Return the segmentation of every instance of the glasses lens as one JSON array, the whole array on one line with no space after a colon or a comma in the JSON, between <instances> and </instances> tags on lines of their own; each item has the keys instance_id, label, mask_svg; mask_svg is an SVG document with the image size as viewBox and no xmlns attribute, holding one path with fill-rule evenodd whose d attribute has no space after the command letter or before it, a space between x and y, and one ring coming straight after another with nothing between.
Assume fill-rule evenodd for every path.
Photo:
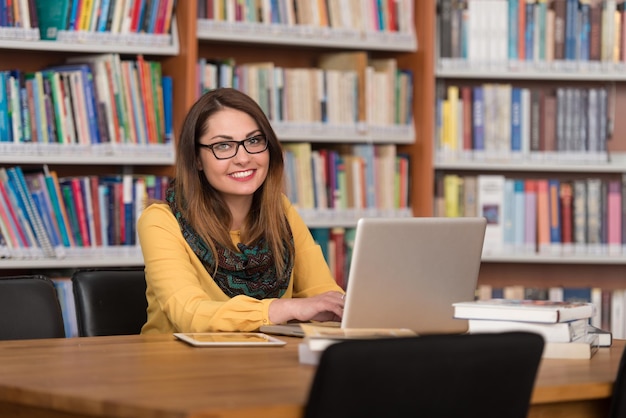
<instances>
[{"instance_id":1,"label":"glasses lens","mask_svg":"<svg viewBox=\"0 0 626 418\"><path fill-rule=\"evenodd\" d=\"M226 141L214 144L213 143L212 150L215 156L220 159L225 159L233 157L236 153L238 147L238 143L234 141Z\"/></svg>"},{"instance_id":2,"label":"glasses lens","mask_svg":"<svg viewBox=\"0 0 626 418\"><path fill-rule=\"evenodd\" d=\"M267 139L263 136L256 136L247 139L243 141L243 145L248 153L259 153L264 151L267 147Z\"/></svg>"}]
</instances>

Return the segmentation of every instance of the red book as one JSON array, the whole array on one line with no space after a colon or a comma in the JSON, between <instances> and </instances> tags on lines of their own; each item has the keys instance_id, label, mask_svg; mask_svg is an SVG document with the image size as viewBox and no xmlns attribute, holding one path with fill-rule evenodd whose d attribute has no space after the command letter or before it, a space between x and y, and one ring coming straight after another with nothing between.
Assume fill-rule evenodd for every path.
<instances>
[{"instance_id":1,"label":"red book","mask_svg":"<svg viewBox=\"0 0 626 418\"><path fill-rule=\"evenodd\" d=\"M562 244L573 244L573 212L572 208L573 202L573 195L572 184L568 182L562 182L560 186L561 232L561 240Z\"/></svg>"},{"instance_id":2,"label":"red book","mask_svg":"<svg viewBox=\"0 0 626 418\"><path fill-rule=\"evenodd\" d=\"M82 241L84 247L88 247L91 246L91 242L89 232L86 209L82 186L81 185L81 179L77 177L73 177L70 181L74 203L76 208L76 214L78 222L79 231Z\"/></svg>"},{"instance_id":3,"label":"red book","mask_svg":"<svg viewBox=\"0 0 626 418\"><path fill-rule=\"evenodd\" d=\"M330 232L329 240L332 245L330 247L334 252L334 256L330 256L334 261L332 268L332 272L338 285L345 289L345 282L346 278L344 274L348 271L345 268L346 257L345 256L345 232L344 228L339 227L335 228L332 228Z\"/></svg>"},{"instance_id":4,"label":"red book","mask_svg":"<svg viewBox=\"0 0 626 418\"><path fill-rule=\"evenodd\" d=\"M98 187L99 189L99 180L98 176L89 176L90 187L92 206L93 215L95 227L95 234L94 238L96 246L102 246L102 233L101 226L102 216L100 212L100 201Z\"/></svg>"},{"instance_id":5,"label":"red book","mask_svg":"<svg viewBox=\"0 0 626 418\"><path fill-rule=\"evenodd\" d=\"M471 151L473 149L472 138L472 88L468 86L462 86L461 89L461 96L463 116L462 118L463 126L463 130L462 128L463 135L462 139L463 143L463 150L467 151Z\"/></svg>"},{"instance_id":6,"label":"red book","mask_svg":"<svg viewBox=\"0 0 626 418\"><path fill-rule=\"evenodd\" d=\"M607 211L608 229L607 233L608 237L608 245L609 253L614 254L621 254L621 229L622 218L621 197L621 184L620 180L612 180L608 183L607 206Z\"/></svg>"}]
</instances>

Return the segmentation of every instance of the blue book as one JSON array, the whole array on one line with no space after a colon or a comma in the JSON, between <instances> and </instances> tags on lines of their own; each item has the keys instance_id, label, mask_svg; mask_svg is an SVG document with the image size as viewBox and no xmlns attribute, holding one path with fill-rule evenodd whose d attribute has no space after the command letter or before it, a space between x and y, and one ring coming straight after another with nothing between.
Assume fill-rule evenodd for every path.
<instances>
[{"instance_id":1,"label":"blue book","mask_svg":"<svg viewBox=\"0 0 626 418\"><path fill-rule=\"evenodd\" d=\"M72 31L76 31L78 28L79 20L78 11L78 7L80 3L82 0L72 0L72 3L70 11L68 17L68 23L66 27L66 29Z\"/></svg>"},{"instance_id":2,"label":"blue book","mask_svg":"<svg viewBox=\"0 0 626 418\"><path fill-rule=\"evenodd\" d=\"M579 302L588 303L592 301L591 295L592 291L591 287L574 288L570 287L563 287L563 300L567 302Z\"/></svg>"},{"instance_id":3,"label":"blue book","mask_svg":"<svg viewBox=\"0 0 626 418\"><path fill-rule=\"evenodd\" d=\"M477 151L481 151L485 149L484 142L484 91L482 86L477 86L473 88L472 103L472 122L473 150Z\"/></svg>"},{"instance_id":4,"label":"blue book","mask_svg":"<svg viewBox=\"0 0 626 418\"><path fill-rule=\"evenodd\" d=\"M511 151L516 152L520 152L522 147L521 145L522 139L522 89L518 87L513 87L511 91Z\"/></svg>"},{"instance_id":5,"label":"blue book","mask_svg":"<svg viewBox=\"0 0 626 418\"><path fill-rule=\"evenodd\" d=\"M526 217L526 206L525 183L524 179L514 179L514 204L515 208L514 213L514 245L516 249L523 249L525 244L525 229L526 225L525 221Z\"/></svg>"},{"instance_id":6,"label":"blue book","mask_svg":"<svg viewBox=\"0 0 626 418\"><path fill-rule=\"evenodd\" d=\"M366 205L367 208L376 208L376 180L375 157L375 145L371 144L357 144L352 147L354 155L362 158L365 164L365 183Z\"/></svg>"},{"instance_id":7,"label":"blue book","mask_svg":"<svg viewBox=\"0 0 626 418\"><path fill-rule=\"evenodd\" d=\"M527 3L525 11L526 26L525 33L525 61L534 61L534 48L535 26L535 2L531 3Z\"/></svg>"},{"instance_id":8,"label":"blue book","mask_svg":"<svg viewBox=\"0 0 626 418\"><path fill-rule=\"evenodd\" d=\"M42 250L44 255L50 257L55 257L56 253L41 218L28 189L22 169L18 166L7 169L10 184L17 191L18 203L20 207L26 215L29 223Z\"/></svg>"},{"instance_id":9,"label":"blue book","mask_svg":"<svg viewBox=\"0 0 626 418\"><path fill-rule=\"evenodd\" d=\"M133 245L135 240L135 230L134 226L135 222L134 217L134 206L135 202L134 197L134 180L131 174L123 175L122 185L123 183L123 189L124 233L123 245Z\"/></svg>"},{"instance_id":10,"label":"blue book","mask_svg":"<svg viewBox=\"0 0 626 418\"><path fill-rule=\"evenodd\" d=\"M561 245L561 230L560 207L560 181L557 179L548 179L548 191L549 215L550 245Z\"/></svg>"},{"instance_id":11,"label":"blue book","mask_svg":"<svg viewBox=\"0 0 626 418\"><path fill-rule=\"evenodd\" d=\"M111 0L102 0L100 7L100 15L98 21L97 28L96 28L98 32L105 32L107 29L107 24L109 12L109 9L111 5Z\"/></svg>"},{"instance_id":12,"label":"blue book","mask_svg":"<svg viewBox=\"0 0 626 418\"><path fill-rule=\"evenodd\" d=\"M162 85L162 89L164 109L164 119L165 141L167 143L172 143L174 139L173 124L173 80L171 76L163 76L161 81Z\"/></svg>"},{"instance_id":13,"label":"blue book","mask_svg":"<svg viewBox=\"0 0 626 418\"><path fill-rule=\"evenodd\" d=\"M24 87L19 90L20 92L22 129L22 138L23 142L32 142L31 131L31 115L28 106L28 90Z\"/></svg>"},{"instance_id":14,"label":"blue book","mask_svg":"<svg viewBox=\"0 0 626 418\"><path fill-rule=\"evenodd\" d=\"M12 140L11 135L8 101L7 87L7 77L8 73L5 71L0 71L0 142L9 142Z\"/></svg>"},{"instance_id":15,"label":"blue book","mask_svg":"<svg viewBox=\"0 0 626 418\"><path fill-rule=\"evenodd\" d=\"M578 22L578 0L566 0L565 33L565 60L577 60L577 44Z\"/></svg>"},{"instance_id":16,"label":"blue book","mask_svg":"<svg viewBox=\"0 0 626 418\"><path fill-rule=\"evenodd\" d=\"M330 228L311 228L310 230L313 238L316 243L320 245L324 258L328 264L330 260L329 257L329 253L328 246L330 238Z\"/></svg>"},{"instance_id":17,"label":"blue book","mask_svg":"<svg viewBox=\"0 0 626 418\"><path fill-rule=\"evenodd\" d=\"M47 202L42 190L35 191L31 191L31 196L36 210L37 210L52 244L54 248L61 245L59 234L56 229L55 222L52 217L52 208L48 206Z\"/></svg>"},{"instance_id":18,"label":"blue book","mask_svg":"<svg viewBox=\"0 0 626 418\"><path fill-rule=\"evenodd\" d=\"M582 3L581 1L580 6L579 16L580 28L578 35L578 42L579 46L578 51L578 57L577 57L579 61L589 61L590 57L590 41L591 19L591 8L590 4Z\"/></svg>"},{"instance_id":19,"label":"blue book","mask_svg":"<svg viewBox=\"0 0 626 418\"><path fill-rule=\"evenodd\" d=\"M519 0L508 0L508 58L512 60L516 60L519 58L518 49L518 41L519 9Z\"/></svg>"}]
</instances>

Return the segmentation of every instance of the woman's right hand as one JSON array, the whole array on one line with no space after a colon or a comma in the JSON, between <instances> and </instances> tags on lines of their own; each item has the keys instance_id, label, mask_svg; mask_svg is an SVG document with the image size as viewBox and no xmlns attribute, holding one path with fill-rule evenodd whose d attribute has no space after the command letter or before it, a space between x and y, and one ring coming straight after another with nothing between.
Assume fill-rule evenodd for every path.
<instances>
[{"instance_id":1,"label":"woman's right hand","mask_svg":"<svg viewBox=\"0 0 626 418\"><path fill-rule=\"evenodd\" d=\"M340 321L343 315L344 303L344 294L340 292L331 291L307 298L293 298L277 299L272 302L269 307L269 318L272 323L284 323L292 320L303 321Z\"/></svg>"}]
</instances>

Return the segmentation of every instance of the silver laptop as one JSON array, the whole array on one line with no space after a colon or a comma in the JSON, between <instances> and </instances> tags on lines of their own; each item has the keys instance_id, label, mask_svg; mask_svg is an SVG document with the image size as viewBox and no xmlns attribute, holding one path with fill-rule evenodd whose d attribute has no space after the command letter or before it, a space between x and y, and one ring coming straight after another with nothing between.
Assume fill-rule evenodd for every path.
<instances>
[{"instance_id":1,"label":"silver laptop","mask_svg":"<svg viewBox=\"0 0 626 418\"><path fill-rule=\"evenodd\" d=\"M438 333L461 333L467 331L467 321L453 318L453 302L474 300L486 225L486 218L475 218L397 218L393 219L363 218L358 223L347 285L346 301L341 326L348 328L410 328L419 334Z\"/></svg>"},{"instance_id":2,"label":"silver laptop","mask_svg":"<svg viewBox=\"0 0 626 418\"><path fill-rule=\"evenodd\" d=\"M474 300L486 225L486 218L434 218L362 218L358 222L347 284L346 301L341 327L348 328L410 328L419 334L440 333L462 333L467 331L467 321L453 318L453 302ZM304 335L296 324L260 327L262 332L296 336Z\"/></svg>"}]
</instances>

